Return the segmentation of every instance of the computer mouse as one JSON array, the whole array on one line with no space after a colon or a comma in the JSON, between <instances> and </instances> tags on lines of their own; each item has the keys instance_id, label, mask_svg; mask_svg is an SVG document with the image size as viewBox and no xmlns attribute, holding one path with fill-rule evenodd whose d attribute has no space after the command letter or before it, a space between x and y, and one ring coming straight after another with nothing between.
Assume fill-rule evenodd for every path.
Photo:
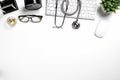
<instances>
[{"instance_id":1,"label":"computer mouse","mask_svg":"<svg viewBox=\"0 0 120 80\"><path fill-rule=\"evenodd\" d=\"M103 38L106 34L109 29L110 25L109 27L109 22L108 21L100 20L97 25L96 28L95 33L94 33L96 37L101 38Z\"/></svg>"}]
</instances>

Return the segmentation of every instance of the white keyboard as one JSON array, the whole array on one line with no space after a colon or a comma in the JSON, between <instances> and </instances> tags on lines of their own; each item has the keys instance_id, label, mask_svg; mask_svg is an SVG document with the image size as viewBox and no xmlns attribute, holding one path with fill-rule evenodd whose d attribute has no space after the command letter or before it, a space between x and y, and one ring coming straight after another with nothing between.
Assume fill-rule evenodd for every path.
<instances>
[{"instance_id":1,"label":"white keyboard","mask_svg":"<svg viewBox=\"0 0 120 80\"><path fill-rule=\"evenodd\" d=\"M97 7L97 0L81 0L82 5L80 14L79 18L82 19L94 20L96 15ZM54 16L55 14L55 4L56 0L47 0L46 3L46 13L45 11L46 15L50 16ZM77 6L77 0L69 0L70 4L69 2L69 7L67 11L69 13L70 11L70 13L75 11ZM59 2L58 3L58 7L57 16L59 17L63 17L64 15L61 11L61 5L63 0L58 0ZM72 18L76 18L78 13L75 14L71 16L67 16L67 17Z\"/></svg>"}]
</instances>

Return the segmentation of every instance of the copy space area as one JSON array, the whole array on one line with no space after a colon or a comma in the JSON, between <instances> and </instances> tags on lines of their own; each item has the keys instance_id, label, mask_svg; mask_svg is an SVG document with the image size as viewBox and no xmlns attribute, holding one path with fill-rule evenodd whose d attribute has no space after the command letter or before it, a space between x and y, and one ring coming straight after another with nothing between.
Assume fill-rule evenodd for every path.
<instances>
[{"instance_id":1,"label":"copy space area","mask_svg":"<svg viewBox=\"0 0 120 80\"><path fill-rule=\"evenodd\" d=\"M75 19L67 18L63 27L63 29L57 29L53 28L54 24L54 17L48 16L45 15L45 6L46 0L42 0L42 5L44 6L40 9L41 10L24 12L23 10L24 4L24 0L17 0L18 6L19 6L19 10L1 17L0 18L0 76L1 80L120 80L120 35L119 37L120 31L120 11L116 11L118 12L112 17L111 18L109 24L108 22L109 29L106 35L102 39L98 38L94 35L95 30L99 19L96 16L96 20L93 21L89 20L79 20L80 24L81 22L81 27L77 30L72 29L71 25L72 23ZM39 23L23 23L18 20L18 21L15 27L11 28L10 28L5 25L6 21L6 20L9 16L13 16L18 17L18 15L22 15L23 14L33 14L42 15L43 17L42 21ZM104 25L107 22L103 22Z\"/></svg>"}]
</instances>

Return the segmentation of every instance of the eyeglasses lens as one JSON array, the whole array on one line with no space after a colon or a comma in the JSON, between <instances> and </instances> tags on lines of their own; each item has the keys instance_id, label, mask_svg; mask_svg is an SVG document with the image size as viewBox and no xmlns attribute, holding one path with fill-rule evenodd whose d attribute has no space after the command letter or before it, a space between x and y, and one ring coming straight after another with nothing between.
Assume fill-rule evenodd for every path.
<instances>
[{"instance_id":1,"label":"eyeglasses lens","mask_svg":"<svg viewBox=\"0 0 120 80\"><path fill-rule=\"evenodd\" d=\"M32 22L40 22L41 20L41 18L39 17L32 17Z\"/></svg>"},{"instance_id":2,"label":"eyeglasses lens","mask_svg":"<svg viewBox=\"0 0 120 80\"><path fill-rule=\"evenodd\" d=\"M28 22L29 21L28 17L20 17L20 20L23 22Z\"/></svg>"}]
</instances>

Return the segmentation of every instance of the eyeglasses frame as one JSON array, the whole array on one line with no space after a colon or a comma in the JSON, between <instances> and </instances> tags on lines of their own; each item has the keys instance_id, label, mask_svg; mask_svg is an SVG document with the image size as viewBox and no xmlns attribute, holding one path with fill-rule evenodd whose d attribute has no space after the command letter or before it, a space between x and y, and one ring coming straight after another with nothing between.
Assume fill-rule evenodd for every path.
<instances>
[{"instance_id":1,"label":"eyeglasses frame","mask_svg":"<svg viewBox=\"0 0 120 80\"><path fill-rule=\"evenodd\" d=\"M26 23L30 21L34 23L38 23L41 22L41 21L43 17L44 16L39 15L41 16L37 15L19 15L18 18L21 22ZM33 19L33 17L37 17L41 20L39 21L33 21L32 17ZM29 19L26 21L22 21L22 20L25 16L26 17ZM22 16L22 19L21 18Z\"/></svg>"}]
</instances>

